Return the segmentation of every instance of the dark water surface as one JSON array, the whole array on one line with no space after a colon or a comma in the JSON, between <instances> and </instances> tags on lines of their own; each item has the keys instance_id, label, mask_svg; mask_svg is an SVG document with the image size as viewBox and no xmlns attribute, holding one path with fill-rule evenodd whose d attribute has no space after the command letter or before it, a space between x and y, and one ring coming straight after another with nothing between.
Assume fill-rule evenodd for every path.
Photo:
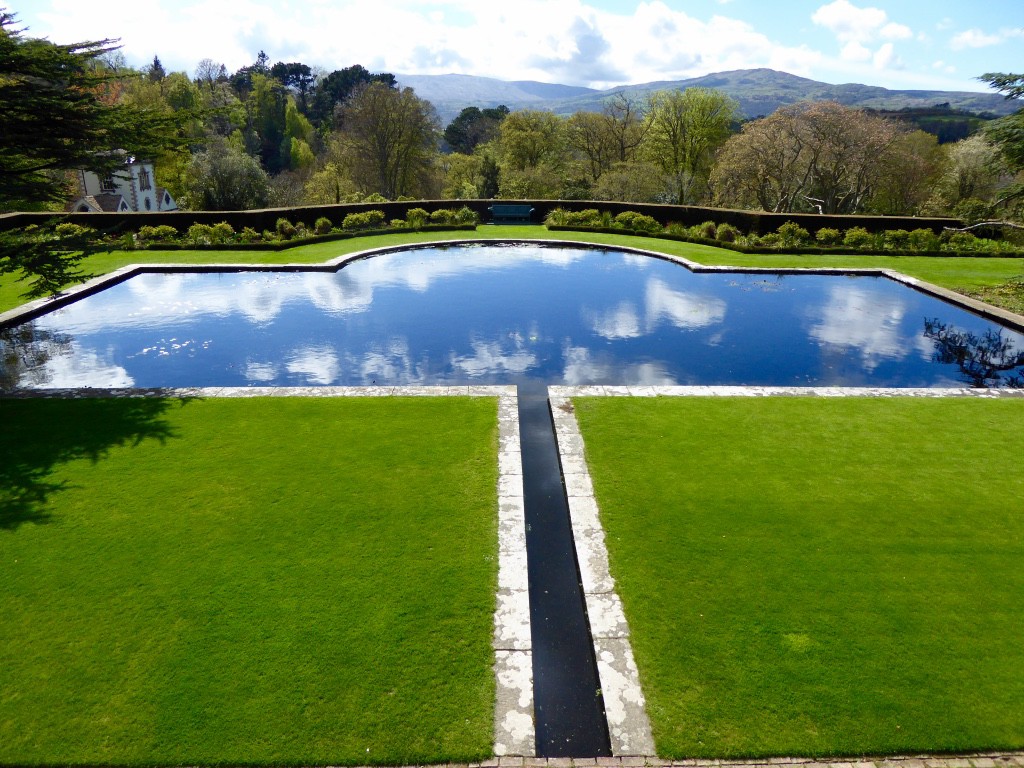
<instances>
[{"instance_id":1,"label":"dark water surface","mask_svg":"<svg viewBox=\"0 0 1024 768\"><path fill-rule=\"evenodd\" d=\"M726 273L698 274L663 260L622 252L516 245L416 249L357 261L336 272L254 272L140 275L16 328L0 331L0 385L9 388L306 385L514 383L528 379L552 383L897 386L1002 386L1023 372L1019 365L1000 372L990 364L992 338L1011 351L1024 349L1024 336L885 278Z\"/></svg>"}]
</instances>

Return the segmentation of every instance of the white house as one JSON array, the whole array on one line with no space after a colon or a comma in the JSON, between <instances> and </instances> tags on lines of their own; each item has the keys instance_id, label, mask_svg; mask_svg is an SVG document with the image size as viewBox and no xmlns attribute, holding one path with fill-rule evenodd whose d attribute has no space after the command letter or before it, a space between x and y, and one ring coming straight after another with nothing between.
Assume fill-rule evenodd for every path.
<instances>
[{"instance_id":1,"label":"white house","mask_svg":"<svg viewBox=\"0 0 1024 768\"><path fill-rule=\"evenodd\" d=\"M68 208L72 212L153 212L177 210L177 205L167 190L155 184L153 163L129 157L126 161L124 168L104 177L90 171L78 171L79 195Z\"/></svg>"}]
</instances>

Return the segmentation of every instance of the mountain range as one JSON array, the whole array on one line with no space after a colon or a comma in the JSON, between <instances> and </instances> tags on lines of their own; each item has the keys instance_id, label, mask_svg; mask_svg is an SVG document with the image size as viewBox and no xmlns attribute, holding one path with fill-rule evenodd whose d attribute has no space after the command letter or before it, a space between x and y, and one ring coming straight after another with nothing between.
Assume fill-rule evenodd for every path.
<instances>
[{"instance_id":1,"label":"mountain range","mask_svg":"<svg viewBox=\"0 0 1024 768\"><path fill-rule=\"evenodd\" d=\"M951 109L999 116L1013 113L1020 105L997 94L925 90L895 90L859 84L829 84L775 70L761 68L716 73L690 79L627 85L605 90L530 81L509 81L459 74L437 75L396 75L400 86L413 88L418 96L431 102L446 125L465 107L474 106L484 108L505 105L512 109L538 109L566 115L579 111L600 111L605 100L620 91L642 99L650 92L691 87L716 88L738 101L742 117L753 118L770 114L780 107L802 100L832 100L850 106L883 110L900 110L906 108L929 108L945 104Z\"/></svg>"}]
</instances>

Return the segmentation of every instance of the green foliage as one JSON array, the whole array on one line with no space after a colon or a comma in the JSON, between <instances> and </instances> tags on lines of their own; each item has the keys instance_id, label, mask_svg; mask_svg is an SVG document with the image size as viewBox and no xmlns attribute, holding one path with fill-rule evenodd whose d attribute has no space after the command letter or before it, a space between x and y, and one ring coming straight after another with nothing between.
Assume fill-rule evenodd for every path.
<instances>
[{"instance_id":1,"label":"green foliage","mask_svg":"<svg viewBox=\"0 0 1024 768\"><path fill-rule=\"evenodd\" d=\"M235 233L233 228L226 220L213 225L209 225L198 223L191 225L187 232L187 239L195 244L206 245L218 244L228 242L232 239Z\"/></svg>"},{"instance_id":2,"label":"green foliage","mask_svg":"<svg viewBox=\"0 0 1024 768\"><path fill-rule=\"evenodd\" d=\"M386 221L386 217L383 211L377 210L372 210L364 212L347 214L344 218L342 224L342 229L346 231L381 228Z\"/></svg>"},{"instance_id":3,"label":"green foliage","mask_svg":"<svg viewBox=\"0 0 1024 768\"><path fill-rule=\"evenodd\" d=\"M797 247L809 241L810 237L808 230L791 221L787 221L779 227L777 231L781 238L783 247Z\"/></svg>"},{"instance_id":4,"label":"green foliage","mask_svg":"<svg viewBox=\"0 0 1024 768\"><path fill-rule=\"evenodd\" d=\"M846 230L843 239L843 245L850 247L857 248L867 247L873 244L875 237L863 227L853 227Z\"/></svg>"},{"instance_id":5,"label":"green foliage","mask_svg":"<svg viewBox=\"0 0 1024 768\"><path fill-rule=\"evenodd\" d=\"M615 226L634 231L643 232L655 233L663 231L663 227L657 220L650 216L632 211L625 211L615 216L614 223Z\"/></svg>"},{"instance_id":6,"label":"green foliage","mask_svg":"<svg viewBox=\"0 0 1024 768\"><path fill-rule=\"evenodd\" d=\"M967 198L956 203L952 212L954 217L964 221L967 225L983 222L990 218L992 209L992 205L976 198Z\"/></svg>"},{"instance_id":7,"label":"green foliage","mask_svg":"<svg viewBox=\"0 0 1024 768\"><path fill-rule=\"evenodd\" d=\"M545 220L546 224L556 226L599 227L605 226L601 213L596 209L586 209L578 211L569 211L559 208L551 210Z\"/></svg>"},{"instance_id":8,"label":"green foliage","mask_svg":"<svg viewBox=\"0 0 1024 768\"><path fill-rule=\"evenodd\" d=\"M978 250L980 242L976 236L969 232L953 232L951 233L944 233L943 237L944 245L944 250L962 252L966 252Z\"/></svg>"},{"instance_id":9,"label":"green foliage","mask_svg":"<svg viewBox=\"0 0 1024 768\"><path fill-rule=\"evenodd\" d=\"M721 242L734 243L741 235L740 229L728 223L724 223L717 226L716 239Z\"/></svg>"},{"instance_id":10,"label":"green foliage","mask_svg":"<svg viewBox=\"0 0 1024 768\"><path fill-rule=\"evenodd\" d=\"M429 214L425 209L417 207L408 210L406 214L406 220L409 227L415 229L421 229L427 222L429 218Z\"/></svg>"},{"instance_id":11,"label":"green foliage","mask_svg":"<svg viewBox=\"0 0 1024 768\"><path fill-rule=\"evenodd\" d=\"M768 233L760 237L757 244L765 247L774 248L781 248L783 244L783 237L777 233Z\"/></svg>"},{"instance_id":12,"label":"green foliage","mask_svg":"<svg viewBox=\"0 0 1024 768\"><path fill-rule=\"evenodd\" d=\"M707 221L695 226L695 235L698 237L708 239L715 239L717 232L717 225L712 221Z\"/></svg>"},{"instance_id":13,"label":"green foliage","mask_svg":"<svg viewBox=\"0 0 1024 768\"><path fill-rule=\"evenodd\" d=\"M930 251L939 249L940 242L939 238L932 230L924 228L919 228L912 231L908 234L907 243L908 247L917 251Z\"/></svg>"},{"instance_id":14,"label":"green foliage","mask_svg":"<svg viewBox=\"0 0 1024 768\"><path fill-rule=\"evenodd\" d=\"M178 231L172 225L160 225L154 226L146 225L139 228L138 235L141 242L171 242L177 239L178 235Z\"/></svg>"},{"instance_id":15,"label":"green foliage","mask_svg":"<svg viewBox=\"0 0 1024 768\"><path fill-rule=\"evenodd\" d=\"M231 224L225 221L222 221L212 226L211 231L215 239L214 242L225 242L231 239L235 233L234 229Z\"/></svg>"},{"instance_id":16,"label":"green foliage","mask_svg":"<svg viewBox=\"0 0 1024 768\"><path fill-rule=\"evenodd\" d=\"M456 222L457 215L455 211L450 209L439 209L430 213L429 219L432 224L449 225Z\"/></svg>"},{"instance_id":17,"label":"green foliage","mask_svg":"<svg viewBox=\"0 0 1024 768\"><path fill-rule=\"evenodd\" d=\"M315 221L314 228L314 232L318 235L324 235L329 234L332 228L332 224L329 218L325 217L320 217Z\"/></svg>"},{"instance_id":18,"label":"green foliage","mask_svg":"<svg viewBox=\"0 0 1024 768\"><path fill-rule=\"evenodd\" d=\"M275 229L279 237L284 240L288 240L295 236L296 232L296 227L286 218L282 217L277 219L275 226Z\"/></svg>"},{"instance_id":19,"label":"green foliage","mask_svg":"<svg viewBox=\"0 0 1024 768\"><path fill-rule=\"evenodd\" d=\"M69 222L64 222L54 226L54 231L58 238L65 240L85 240L92 237L96 234L96 230L92 227L77 224Z\"/></svg>"},{"instance_id":20,"label":"green foliage","mask_svg":"<svg viewBox=\"0 0 1024 768\"><path fill-rule=\"evenodd\" d=\"M258 161L224 139L216 138L210 140L207 150L194 155L189 163L185 178L186 191L182 201L183 205L194 210L244 210L263 207L268 203L270 189L269 178Z\"/></svg>"},{"instance_id":21,"label":"green foliage","mask_svg":"<svg viewBox=\"0 0 1024 768\"><path fill-rule=\"evenodd\" d=\"M455 223L462 224L477 224L479 221L479 215L473 210L467 206L462 206L456 213L456 219Z\"/></svg>"},{"instance_id":22,"label":"green foliage","mask_svg":"<svg viewBox=\"0 0 1024 768\"><path fill-rule=\"evenodd\" d=\"M886 230L883 234L883 242L886 248L892 250L903 250L909 248L910 234L908 230L901 229L895 230Z\"/></svg>"},{"instance_id":23,"label":"green foliage","mask_svg":"<svg viewBox=\"0 0 1024 768\"><path fill-rule=\"evenodd\" d=\"M834 246L840 244L843 238L842 234L838 229L825 227L818 230L815 235L815 240L820 244L824 246Z\"/></svg>"},{"instance_id":24,"label":"green foliage","mask_svg":"<svg viewBox=\"0 0 1024 768\"><path fill-rule=\"evenodd\" d=\"M244 227L239 237L242 242L249 243L258 242L261 238L261 234L251 227Z\"/></svg>"},{"instance_id":25,"label":"green foliage","mask_svg":"<svg viewBox=\"0 0 1024 768\"><path fill-rule=\"evenodd\" d=\"M360 202L371 203L381 203L388 202L388 198L377 192L373 192L362 197Z\"/></svg>"}]
</instances>

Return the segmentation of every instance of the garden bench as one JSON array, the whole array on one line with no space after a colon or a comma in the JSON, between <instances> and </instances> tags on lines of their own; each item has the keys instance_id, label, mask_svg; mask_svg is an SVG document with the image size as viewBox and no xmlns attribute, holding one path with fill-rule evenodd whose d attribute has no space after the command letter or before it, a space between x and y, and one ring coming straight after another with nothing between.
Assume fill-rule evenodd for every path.
<instances>
[{"instance_id":1,"label":"garden bench","mask_svg":"<svg viewBox=\"0 0 1024 768\"><path fill-rule=\"evenodd\" d=\"M535 209L528 204L496 204L489 207L492 217L492 223L521 221L530 222L530 217Z\"/></svg>"}]
</instances>

